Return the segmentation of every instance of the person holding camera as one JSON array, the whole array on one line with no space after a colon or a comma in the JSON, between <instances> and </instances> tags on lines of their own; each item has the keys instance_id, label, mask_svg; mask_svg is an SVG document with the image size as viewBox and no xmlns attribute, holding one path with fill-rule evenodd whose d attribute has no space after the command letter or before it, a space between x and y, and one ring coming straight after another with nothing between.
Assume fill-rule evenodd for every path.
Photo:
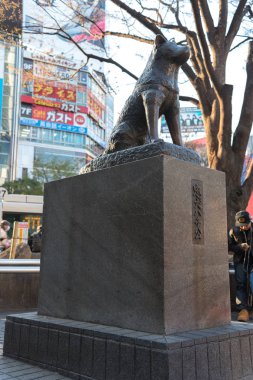
<instances>
[{"instance_id":1,"label":"person holding camera","mask_svg":"<svg viewBox=\"0 0 253 380\"><path fill-rule=\"evenodd\" d=\"M228 238L228 249L234 253L233 259L235 272L236 292L236 301L237 309L239 312L237 319L238 321L247 322L249 319L249 313L252 307L251 294L253 294L253 262L252 239L252 230L253 228L251 218L247 211L243 210L236 213L235 218L235 227L230 230Z\"/></svg>"}]
</instances>

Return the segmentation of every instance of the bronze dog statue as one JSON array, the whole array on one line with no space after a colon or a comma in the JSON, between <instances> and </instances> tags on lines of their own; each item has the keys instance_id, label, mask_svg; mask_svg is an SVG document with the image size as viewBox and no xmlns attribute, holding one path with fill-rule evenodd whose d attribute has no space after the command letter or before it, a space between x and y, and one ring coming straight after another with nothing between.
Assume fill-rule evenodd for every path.
<instances>
[{"instance_id":1,"label":"bronze dog statue","mask_svg":"<svg viewBox=\"0 0 253 380\"><path fill-rule=\"evenodd\" d=\"M163 36L157 35L154 42L154 47L148 62L142 74L138 80L132 94L127 100L116 125L113 129L108 146L104 153L112 153L117 151L144 144L149 136L149 141L158 139L158 120L161 115L164 115L169 128L173 143L182 146L182 142L179 119L179 104L178 75L179 67L189 59L189 48L186 46L178 45L174 42L166 40Z\"/></svg>"}]
</instances>

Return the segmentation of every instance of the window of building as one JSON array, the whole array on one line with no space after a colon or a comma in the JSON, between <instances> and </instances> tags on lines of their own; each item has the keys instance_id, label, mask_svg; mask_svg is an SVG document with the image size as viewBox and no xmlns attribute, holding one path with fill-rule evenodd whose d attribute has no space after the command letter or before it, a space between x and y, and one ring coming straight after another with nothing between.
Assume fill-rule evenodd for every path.
<instances>
[{"instance_id":1,"label":"window of building","mask_svg":"<svg viewBox=\"0 0 253 380\"><path fill-rule=\"evenodd\" d=\"M87 84L87 76L88 76L87 72L79 71L78 76L78 82L82 84Z\"/></svg>"},{"instance_id":2,"label":"window of building","mask_svg":"<svg viewBox=\"0 0 253 380\"><path fill-rule=\"evenodd\" d=\"M77 104L85 106L86 104L87 106L87 96L86 92L83 92L77 91L76 96L76 100Z\"/></svg>"}]
</instances>

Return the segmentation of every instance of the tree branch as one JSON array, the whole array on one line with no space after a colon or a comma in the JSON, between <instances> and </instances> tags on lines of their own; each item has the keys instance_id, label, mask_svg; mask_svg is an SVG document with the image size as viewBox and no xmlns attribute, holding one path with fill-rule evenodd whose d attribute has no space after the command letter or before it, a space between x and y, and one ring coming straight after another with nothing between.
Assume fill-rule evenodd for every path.
<instances>
[{"instance_id":1,"label":"tree branch","mask_svg":"<svg viewBox=\"0 0 253 380\"><path fill-rule=\"evenodd\" d=\"M219 130L218 135L218 151L217 155L221 166L216 169L225 171L225 165L227 164L231 151L231 145L232 123L232 98L233 86L225 84L222 88L221 94L219 98L220 108Z\"/></svg>"},{"instance_id":2,"label":"tree branch","mask_svg":"<svg viewBox=\"0 0 253 380\"><path fill-rule=\"evenodd\" d=\"M198 1L198 2L201 12L202 17L204 21L205 27L207 34L209 42L213 45L214 43L214 24L212 16L210 12L209 6L207 2L207 0L200 0L202 1Z\"/></svg>"},{"instance_id":3,"label":"tree branch","mask_svg":"<svg viewBox=\"0 0 253 380\"><path fill-rule=\"evenodd\" d=\"M141 42L154 45L153 44L154 42L153 40L142 37L139 36L126 33L122 33L110 31L106 31L102 34L107 35L114 36L123 38L127 38L135 40Z\"/></svg>"},{"instance_id":4,"label":"tree branch","mask_svg":"<svg viewBox=\"0 0 253 380\"><path fill-rule=\"evenodd\" d=\"M245 6L247 2L247 0L240 0L239 4L235 12L228 31L227 35L225 39L225 48L227 52L230 50L232 43L239 29L243 18L247 10L247 7L245 10Z\"/></svg>"},{"instance_id":5,"label":"tree branch","mask_svg":"<svg viewBox=\"0 0 253 380\"><path fill-rule=\"evenodd\" d=\"M247 171L246 177L244 182L242 186L243 195L245 200L247 204L249 200L253 190L253 161L251 158L251 162Z\"/></svg>"},{"instance_id":6,"label":"tree branch","mask_svg":"<svg viewBox=\"0 0 253 380\"><path fill-rule=\"evenodd\" d=\"M218 25L218 29L220 32L220 37L222 34L222 39L224 39L226 31L227 26L228 8L228 0L219 0L219 14Z\"/></svg>"},{"instance_id":7,"label":"tree branch","mask_svg":"<svg viewBox=\"0 0 253 380\"><path fill-rule=\"evenodd\" d=\"M253 109L252 105L253 93L253 41L249 41L249 51L246 68L247 76L245 89L243 103L240 117L238 125L235 131L233 141L232 148L236 155L236 159L240 162L241 166L243 165L245 153L247 148L248 141L250 134L252 126L253 118Z\"/></svg>"},{"instance_id":8,"label":"tree branch","mask_svg":"<svg viewBox=\"0 0 253 380\"><path fill-rule=\"evenodd\" d=\"M205 86L204 88L203 82L195 73L192 69L189 64L185 63L181 67L183 71L188 78L195 89L198 95L200 100L200 104L202 107L202 111L205 116L210 114L211 110L211 106L209 100L207 96Z\"/></svg>"},{"instance_id":9,"label":"tree branch","mask_svg":"<svg viewBox=\"0 0 253 380\"><path fill-rule=\"evenodd\" d=\"M118 6L129 14L137 20L143 25L150 30L155 34L162 34L161 30L157 27L155 21L150 22L148 18L144 16L139 12L130 7L120 0L111 0L114 4Z\"/></svg>"},{"instance_id":10,"label":"tree branch","mask_svg":"<svg viewBox=\"0 0 253 380\"><path fill-rule=\"evenodd\" d=\"M183 101L187 101L192 103L198 107L199 107L200 104L198 99L192 97L186 96L179 96L179 100Z\"/></svg>"},{"instance_id":11,"label":"tree branch","mask_svg":"<svg viewBox=\"0 0 253 380\"><path fill-rule=\"evenodd\" d=\"M214 86L215 90L219 93L221 92L221 85L216 75L212 66L211 59L207 43L203 29L198 5L198 0L191 0L191 2L195 23L202 49L205 61L204 62L206 70Z\"/></svg>"},{"instance_id":12,"label":"tree branch","mask_svg":"<svg viewBox=\"0 0 253 380\"><path fill-rule=\"evenodd\" d=\"M234 50L240 46L241 45L250 40L252 40L252 37L248 37L246 38L241 42L236 45L231 49L230 48L230 52Z\"/></svg>"}]
</instances>

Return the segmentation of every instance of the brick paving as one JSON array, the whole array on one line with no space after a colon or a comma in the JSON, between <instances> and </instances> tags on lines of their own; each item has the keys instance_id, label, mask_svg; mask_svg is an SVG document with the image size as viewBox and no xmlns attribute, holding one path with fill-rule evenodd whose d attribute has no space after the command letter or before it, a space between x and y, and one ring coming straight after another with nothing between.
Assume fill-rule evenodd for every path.
<instances>
[{"instance_id":1,"label":"brick paving","mask_svg":"<svg viewBox=\"0 0 253 380\"><path fill-rule=\"evenodd\" d=\"M3 356L3 345L4 337L5 321L6 315L15 313L11 312L6 312L4 313L0 313L0 380L11 380L15 379L30 380L34 380L38 379L45 380L58 380L71 379L55 372L49 371L36 366L19 361ZM253 380L253 375L248 375L239 378L242 380ZM237 313L233 312L232 315L232 320L236 320ZM253 323L252 317L248 323Z\"/></svg>"},{"instance_id":2,"label":"brick paving","mask_svg":"<svg viewBox=\"0 0 253 380\"><path fill-rule=\"evenodd\" d=\"M3 356L3 347L4 335L5 321L5 317L8 313L0 313L0 380L10 380L14 379L27 380L34 380L38 379L45 380L60 380L69 379L69 378L48 370L42 369L36 366L25 363ZM11 311L9 314L14 314Z\"/></svg>"}]
</instances>

